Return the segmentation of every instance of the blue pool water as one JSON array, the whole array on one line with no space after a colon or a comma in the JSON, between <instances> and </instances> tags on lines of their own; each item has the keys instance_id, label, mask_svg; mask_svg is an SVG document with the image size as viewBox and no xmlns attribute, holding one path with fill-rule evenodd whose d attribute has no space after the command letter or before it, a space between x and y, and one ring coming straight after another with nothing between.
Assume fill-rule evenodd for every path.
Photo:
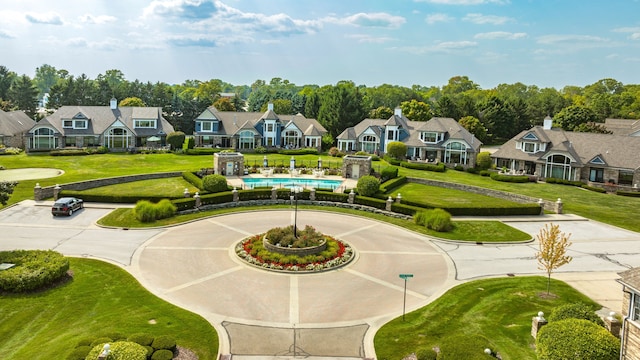
<instances>
[{"instance_id":1,"label":"blue pool water","mask_svg":"<svg viewBox=\"0 0 640 360\"><path fill-rule=\"evenodd\" d=\"M311 188L330 189L334 190L342 185L342 180L316 179L294 178L245 178L241 180L245 183L245 188L252 189L258 187L279 187L290 188L293 186L299 186L305 188Z\"/></svg>"}]
</instances>

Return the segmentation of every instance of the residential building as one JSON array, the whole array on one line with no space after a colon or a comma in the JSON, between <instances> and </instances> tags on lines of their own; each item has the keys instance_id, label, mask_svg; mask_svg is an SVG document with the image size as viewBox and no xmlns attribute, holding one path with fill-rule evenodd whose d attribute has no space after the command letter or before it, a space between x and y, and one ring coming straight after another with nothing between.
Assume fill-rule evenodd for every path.
<instances>
[{"instance_id":1,"label":"residential building","mask_svg":"<svg viewBox=\"0 0 640 360\"><path fill-rule=\"evenodd\" d=\"M271 102L266 112L241 112L219 111L213 106L208 108L194 120L195 124L194 138L196 147L216 147L231 148L241 151L253 151L256 147L293 149L304 148L314 148L320 151L322 143L322 136L328 132L317 120L307 118L300 114L294 115L279 115L274 112Z\"/></svg>"},{"instance_id":2,"label":"residential building","mask_svg":"<svg viewBox=\"0 0 640 360\"><path fill-rule=\"evenodd\" d=\"M17 111L5 112L0 109L0 147L4 146L7 147L14 147L24 149L25 147L25 134L37 123L33 120L22 111Z\"/></svg>"},{"instance_id":3,"label":"residential building","mask_svg":"<svg viewBox=\"0 0 640 360\"><path fill-rule=\"evenodd\" d=\"M381 155L387 152L387 147L389 143L397 141L407 144L407 157L411 160L435 163L442 162L448 165L461 165L465 167L474 167L482 143L456 121L451 118L435 117L425 122L410 120L403 115L400 108L396 108L394 114L388 119L365 119L356 125L345 129L337 138L337 145L340 150L348 153L362 151L367 153Z\"/></svg>"},{"instance_id":4,"label":"residential building","mask_svg":"<svg viewBox=\"0 0 640 360\"><path fill-rule=\"evenodd\" d=\"M617 280L622 285L623 297L622 312L623 320L621 334L621 349L620 360L640 360L640 268L635 268L619 273L621 278Z\"/></svg>"},{"instance_id":5,"label":"residential building","mask_svg":"<svg viewBox=\"0 0 640 360\"><path fill-rule=\"evenodd\" d=\"M29 142L28 149L32 151L47 150L70 147L76 148L105 146L111 151L123 151L130 148L146 146L149 138L155 143L164 144L166 139L166 135L174 131L173 127L162 115L162 107L118 107L116 99L112 99L109 106L62 106L53 113L35 124L28 132Z\"/></svg>"},{"instance_id":6,"label":"residential building","mask_svg":"<svg viewBox=\"0 0 640 360\"><path fill-rule=\"evenodd\" d=\"M556 178L575 181L581 181L593 185L597 185L606 183L624 187L637 188L640 183L640 136L634 136L592 133L571 132L556 128L552 128L552 118L546 117L543 126L536 126L528 130L523 131L504 144L495 152L491 155L498 168L506 168L513 172L536 175L540 178Z\"/></svg>"},{"instance_id":7,"label":"residential building","mask_svg":"<svg viewBox=\"0 0 640 360\"><path fill-rule=\"evenodd\" d=\"M604 127L609 131L616 135L636 136L640 136L640 120L634 119L613 119L609 118L605 120Z\"/></svg>"}]
</instances>

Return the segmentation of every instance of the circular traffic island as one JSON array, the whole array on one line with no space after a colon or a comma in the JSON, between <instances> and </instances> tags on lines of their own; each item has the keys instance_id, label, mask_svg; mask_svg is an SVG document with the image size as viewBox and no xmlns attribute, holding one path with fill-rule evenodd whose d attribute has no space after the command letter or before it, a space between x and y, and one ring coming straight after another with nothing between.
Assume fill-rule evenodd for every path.
<instances>
[{"instance_id":1,"label":"circular traffic island","mask_svg":"<svg viewBox=\"0 0 640 360\"><path fill-rule=\"evenodd\" d=\"M333 270L346 265L353 260L355 253L350 245L342 241L321 233L314 228L308 225L303 229L298 229L292 225L284 228L273 228L264 233L245 238L236 245L235 252L240 259L252 266L271 271L290 273L312 273Z\"/></svg>"}]
</instances>

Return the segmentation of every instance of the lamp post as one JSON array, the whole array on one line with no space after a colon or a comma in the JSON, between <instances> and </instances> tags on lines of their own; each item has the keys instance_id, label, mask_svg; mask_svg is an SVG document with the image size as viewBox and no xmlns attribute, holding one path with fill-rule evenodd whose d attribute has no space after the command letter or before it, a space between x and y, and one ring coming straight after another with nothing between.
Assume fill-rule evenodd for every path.
<instances>
[{"instance_id":1,"label":"lamp post","mask_svg":"<svg viewBox=\"0 0 640 360\"><path fill-rule=\"evenodd\" d=\"M297 194L303 189L299 186L291 186L291 192L290 199L293 203L295 201L294 213L294 217L293 234L295 239L297 239Z\"/></svg>"}]
</instances>

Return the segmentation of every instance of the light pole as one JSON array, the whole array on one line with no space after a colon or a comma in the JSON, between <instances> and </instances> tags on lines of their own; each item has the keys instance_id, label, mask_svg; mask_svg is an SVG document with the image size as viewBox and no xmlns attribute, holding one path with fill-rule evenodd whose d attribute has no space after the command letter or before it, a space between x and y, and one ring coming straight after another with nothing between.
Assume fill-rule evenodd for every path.
<instances>
[{"instance_id":1,"label":"light pole","mask_svg":"<svg viewBox=\"0 0 640 360\"><path fill-rule=\"evenodd\" d=\"M292 186L291 189L291 193L294 194L290 196L290 198L292 202L295 200L294 214L294 218L293 233L295 239L297 239L297 193L301 191L301 187L297 186Z\"/></svg>"}]
</instances>

